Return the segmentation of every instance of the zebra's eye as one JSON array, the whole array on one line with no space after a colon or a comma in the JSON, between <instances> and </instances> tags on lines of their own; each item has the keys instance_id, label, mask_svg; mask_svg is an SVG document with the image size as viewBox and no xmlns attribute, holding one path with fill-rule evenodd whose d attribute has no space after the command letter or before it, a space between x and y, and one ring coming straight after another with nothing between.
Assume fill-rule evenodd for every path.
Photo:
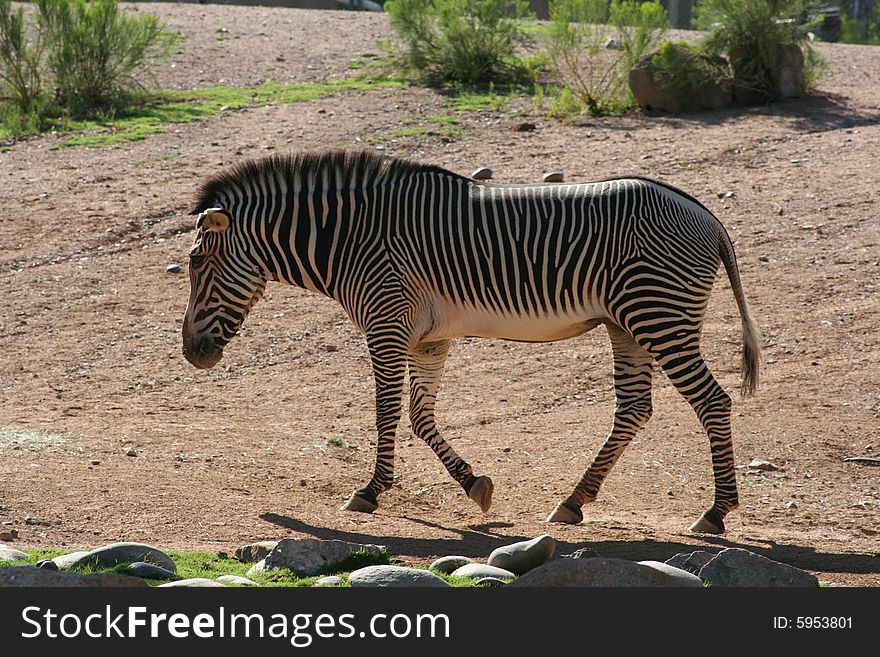
<instances>
[{"instance_id":1,"label":"zebra's eye","mask_svg":"<svg viewBox=\"0 0 880 657\"><path fill-rule=\"evenodd\" d=\"M196 268L200 267L203 263L205 259L205 255L190 255L190 266Z\"/></svg>"}]
</instances>

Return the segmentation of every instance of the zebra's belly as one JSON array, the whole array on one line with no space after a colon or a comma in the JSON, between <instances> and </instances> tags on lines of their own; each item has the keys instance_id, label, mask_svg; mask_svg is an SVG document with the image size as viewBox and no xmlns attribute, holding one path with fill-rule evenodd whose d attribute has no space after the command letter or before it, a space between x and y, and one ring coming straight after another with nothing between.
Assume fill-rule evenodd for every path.
<instances>
[{"instance_id":1,"label":"zebra's belly","mask_svg":"<svg viewBox=\"0 0 880 657\"><path fill-rule=\"evenodd\" d=\"M566 313L521 314L521 315L494 312L490 309L470 307L459 307L443 300L435 305L432 321L432 328L424 338L429 340L450 339L465 337L484 337L526 342L549 342L570 338L584 333L594 328L608 318L598 311L587 309Z\"/></svg>"}]
</instances>

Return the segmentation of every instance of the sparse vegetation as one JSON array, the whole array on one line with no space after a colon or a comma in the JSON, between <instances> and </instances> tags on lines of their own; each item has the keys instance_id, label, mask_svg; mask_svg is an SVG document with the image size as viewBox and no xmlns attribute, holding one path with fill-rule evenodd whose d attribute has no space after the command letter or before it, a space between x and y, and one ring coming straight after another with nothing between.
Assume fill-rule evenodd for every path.
<instances>
[{"instance_id":1,"label":"sparse vegetation","mask_svg":"<svg viewBox=\"0 0 880 657\"><path fill-rule=\"evenodd\" d=\"M9 0L0 0L0 109L3 117L2 132L8 135L28 134L44 129L61 117L78 118L112 116L124 110L132 101L134 92L142 90L149 73L149 64L169 52L179 38L178 34L167 31L156 15L145 13L136 16L124 13L115 0L37 0L30 21L21 6L13 12Z\"/></svg>"},{"instance_id":2,"label":"sparse vegetation","mask_svg":"<svg viewBox=\"0 0 880 657\"><path fill-rule=\"evenodd\" d=\"M252 106L306 102L337 93L378 88L398 88L406 85L404 81L383 79L357 79L335 81L323 84L313 83L282 84L269 81L258 87L234 87L220 86L191 91L166 90L139 94L127 109L112 117L83 120L57 120L50 125L56 131L76 134L55 144L51 148L61 148L77 146L102 147L142 140L165 129L165 125L185 123L205 119L225 111L232 111ZM0 138L15 134L0 132Z\"/></svg>"},{"instance_id":3,"label":"sparse vegetation","mask_svg":"<svg viewBox=\"0 0 880 657\"><path fill-rule=\"evenodd\" d=\"M722 58L707 55L699 46L682 41L672 42L667 40L660 47L657 53L651 60L657 80L668 95L681 100L684 105L692 98L700 94L701 90L712 84L719 84L729 80L729 74L726 63Z\"/></svg>"},{"instance_id":4,"label":"sparse vegetation","mask_svg":"<svg viewBox=\"0 0 880 657\"><path fill-rule=\"evenodd\" d=\"M233 575L246 576L262 587L310 587L321 577L328 575L338 575L347 576L350 572L371 565L389 564L391 560L389 554L384 549L376 555L363 549L352 554L349 558L333 566L324 569L320 574L313 576L303 576L287 569L281 569L247 574L253 564L240 562L223 554L208 552L169 552L177 567L177 574L182 578L198 578L215 579L222 575ZM40 561L53 558L70 552L49 548L18 548L28 554L29 558L22 562L0 560L0 568L21 565L33 565ZM110 568L79 567L75 572L86 574L100 572L126 574L128 564L121 564ZM472 579L452 576L437 572L430 571L446 580L453 587L476 587L476 581ZM147 583L153 586L165 583L161 580L146 579ZM415 567L428 569L426 565ZM347 581L341 586L348 586Z\"/></svg>"},{"instance_id":5,"label":"sparse vegetation","mask_svg":"<svg viewBox=\"0 0 880 657\"><path fill-rule=\"evenodd\" d=\"M397 57L403 66L412 70L417 77L431 84L460 83L472 85L477 84L509 82L529 78L529 71L525 61L516 54L516 49L527 40L520 20L530 15L525 0L388 0L385 5L401 51Z\"/></svg>"},{"instance_id":6,"label":"sparse vegetation","mask_svg":"<svg viewBox=\"0 0 880 657\"><path fill-rule=\"evenodd\" d=\"M659 41L668 26L666 11L657 0L639 3L634 0L614 0L610 5L604 0L557 0L551 4L552 23L548 43L549 56L560 90L551 104L550 114L562 116L585 112L594 115L619 113L629 108L633 101L627 85L627 74L632 65L655 44ZM609 39L614 39L614 48L605 47Z\"/></svg>"},{"instance_id":7,"label":"sparse vegetation","mask_svg":"<svg viewBox=\"0 0 880 657\"><path fill-rule=\"evenodd\" d=\"M701 0L696 6L696 26L710 33L704 45L704 52L710 56L721 55L728 59L734 83L738 88L755 93L759 98L772 99L778 95L776 75L787 49L805 47L805 32L795 19L804 8L804 0ZM816 74L805 73L805 77L815 82ZM814 54L811 61L819 62Z\"/></svg>"}]
</instances>

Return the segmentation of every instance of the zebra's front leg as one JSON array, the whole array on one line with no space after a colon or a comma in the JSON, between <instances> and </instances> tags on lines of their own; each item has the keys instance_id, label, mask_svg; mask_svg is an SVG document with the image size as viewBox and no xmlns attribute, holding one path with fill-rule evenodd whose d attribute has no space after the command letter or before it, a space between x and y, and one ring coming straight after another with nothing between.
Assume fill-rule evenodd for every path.
<instances>
[{"instance_id":1,"label":"zebra's front leg","mask_svg":"<svg viewBox=\"0 0 880 657\"><path fill-rule=\"evenodd\" d=\"M436 398L451 342L447 340L417 345L411 352L409 363L410 381L410 415L413 432L427 443L435 453L451 475L462 487L470 499L477 503L484 513L490 508L494 487L490 478L486 476L475 476L470 465L443 439L436 428L434 411Z\"/></svg>"},{"instance_id":2,"label":"zebra's front leg","mask_svg":"<svg viewBox=\"0 0 880 657\"><path fill-rule=\"evenodd\" d=\"M594 501L605 478L639 429L647 423L652 413L651 391L653 367L653 359L629 334L616 326L608 324L607 329L612 343L614 362L614 382L616 401L613 427L606 441L587 471L580 480L571 495L561 502L547 518L548 522L575 524L583 520L581 508L584 504Z\"/></svg>"},{"instance_id":3,"label":"zebra's front leg","mask_svg":"<svg viewBox=\"0 0 880 657\"><path fill-rule=\"evenodd\" d=\"M407 349L404 341L394 333L383 333L377 336L367 338L376 387L376 422L378 438L374 473L369 482L354 492L349 499L341 508L344 510L371 513L378 507L378 495L392 486L394 471L394 448L396 431L401 415L403 383L406 371Z\"/></svg>"}]
</instances>

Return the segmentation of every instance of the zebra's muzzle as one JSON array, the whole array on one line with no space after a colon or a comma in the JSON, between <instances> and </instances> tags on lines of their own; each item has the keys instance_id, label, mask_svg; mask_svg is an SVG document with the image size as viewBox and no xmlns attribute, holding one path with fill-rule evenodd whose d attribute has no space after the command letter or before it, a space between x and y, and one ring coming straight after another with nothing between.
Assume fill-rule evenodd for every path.
<instances>
[{"instance_id":1,"label":"zebra's muzzle","mask_svg":"<svg viewBox=\"0 0 880 657\"><path fill-rule=\"evenodd\" d=\"M184 341L183 354L188 361L194 366L200 369L208 369L214 366L221 360L223 353L223 349L216 344L211 336L202 336L196 340Z\"/></svg>"}]
</instances>

